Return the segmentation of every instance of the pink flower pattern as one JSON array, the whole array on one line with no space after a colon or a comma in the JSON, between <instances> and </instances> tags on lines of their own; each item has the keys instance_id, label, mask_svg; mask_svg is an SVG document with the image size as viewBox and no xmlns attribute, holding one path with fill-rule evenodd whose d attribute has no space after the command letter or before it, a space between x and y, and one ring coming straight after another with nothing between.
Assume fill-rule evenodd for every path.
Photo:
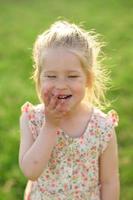
<instances>
[{"instance_id":1,"label":"pink flower pattern","mask_svg":"<svg viewBox=\"0 0 133 200\"><path fill-rule=\"evenodd\" d=\"M118 116L116 112L112 110L106 114L94 107L93 113L86 129L82 136L77 138L73 138L69 136L61 130L57 132L58 135L56 144L52 152L51 157L45 169L39 178L35 182L30 181L28 182L25 193L25 200L100 200L100 190L98 160L99 162L99 156L103 153L112 137L113 129L118 123ZM35 141L38 136L42 124L45 120L44 111L44 106L41 104L34 106L31 103L27 102L22 106L22 112L28 113L29 122L29 126L34 139Z\"/></svg>"}]
</instances>

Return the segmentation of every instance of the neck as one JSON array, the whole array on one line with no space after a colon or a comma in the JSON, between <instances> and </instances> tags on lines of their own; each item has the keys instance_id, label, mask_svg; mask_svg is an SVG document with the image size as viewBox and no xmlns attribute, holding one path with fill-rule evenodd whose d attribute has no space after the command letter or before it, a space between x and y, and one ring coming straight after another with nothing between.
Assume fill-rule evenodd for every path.
<instances>
[{"instance_id":1,"label":"neck","mask_svg":"<svg viewBox=\"0 0 133 200\"><path fill-rule=\"evenodd\" d=\"M91 105L88 105L84 102L82 103L71 111L67 113L66 112L66 116L65 114L63 118L64 120L68 120L69 119L70 120L78 116L80 115L78 114L83 115L90 112L92 107Z\"/></svg>"}]
</instances>

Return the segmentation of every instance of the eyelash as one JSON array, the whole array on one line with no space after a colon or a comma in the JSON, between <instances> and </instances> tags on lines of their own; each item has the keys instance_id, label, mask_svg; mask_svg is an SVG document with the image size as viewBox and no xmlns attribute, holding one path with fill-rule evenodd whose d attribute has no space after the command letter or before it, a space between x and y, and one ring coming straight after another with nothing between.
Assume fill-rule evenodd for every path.
<instances>
[{"instance_id":1,"label":"eyelash","mask_svg":"<svg viewBox=\"0 0 133 200\"><path fill-rule=\"evenodd\" d=\"M49 78L56 78L56 76L46 76Z\"/></svg>"},{"instance_id":2,"label":"eyelash","mask_svg":"<svg viewBox=\"0 0 133 200\"><path fill-rule=\"evenodd\" d=\"M70 78L75 78L80 77L75 75L74 77L74 75L72 76L73 75L67 77ZM56 78L56 76L46 76L49 78Z\"/></svg>"},{"instance_id":3,"label":"eyelash","mask_svg":"<svg viewBox=\"0 0 133 200\"><path fill-rule=\"evenodd\" d=\"M76 78L80 76L72 75L67 77L72 78Z\"/></svg>"}]
</instances>

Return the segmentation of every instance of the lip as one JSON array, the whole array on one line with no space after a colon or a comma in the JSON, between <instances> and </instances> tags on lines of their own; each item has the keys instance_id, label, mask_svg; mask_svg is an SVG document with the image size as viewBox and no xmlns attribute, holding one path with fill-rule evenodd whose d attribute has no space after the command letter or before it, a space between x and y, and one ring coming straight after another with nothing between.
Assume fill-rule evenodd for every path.
<instances>
[{"instance_id":1,"label":"lip","mask_svg":"<svg viewBox=\"0 0 133 200\"><path fill-rule=\"evenodd\" d=\"M71 94L64 94L62 95L58 95L58 97L61 97L72 96Z\"/></svg>"},{"instance_id":2,"label":"lip","mask_svg":"<svg viewBox=\"0 0 133 200\"><path fill-rule=\"evenodd\" d=\"M72 94L58 94L58 96L67 96Z\"/></svg>"}]
</instances>

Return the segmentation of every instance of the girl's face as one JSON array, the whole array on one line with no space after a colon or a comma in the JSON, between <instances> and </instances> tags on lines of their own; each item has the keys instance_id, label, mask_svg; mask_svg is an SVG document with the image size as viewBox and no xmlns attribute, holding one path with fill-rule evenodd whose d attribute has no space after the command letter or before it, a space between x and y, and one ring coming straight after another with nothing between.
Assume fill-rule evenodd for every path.
<instances>
[{"instance_id":1,"label":"girl's face","mask_svg":"<svg viewBox=\"0 0 133 200\"><path fill-rule=\"evenodd\" d=\"M58 97L59 101L63 101L67 111L71 111L73 109L77 108L83 99L85 95L85 91L87 82L87 77L81 65L80 61L77 56L70 52L62 48L58 48L54 49L51 49L47 50L45 55L44 62L44 66L42 66L42 70L40 76L40 84L41 98L45 103L45 99L44 95L48 90L48 95L58 94Z\"/></svg>"}]
</instances>

